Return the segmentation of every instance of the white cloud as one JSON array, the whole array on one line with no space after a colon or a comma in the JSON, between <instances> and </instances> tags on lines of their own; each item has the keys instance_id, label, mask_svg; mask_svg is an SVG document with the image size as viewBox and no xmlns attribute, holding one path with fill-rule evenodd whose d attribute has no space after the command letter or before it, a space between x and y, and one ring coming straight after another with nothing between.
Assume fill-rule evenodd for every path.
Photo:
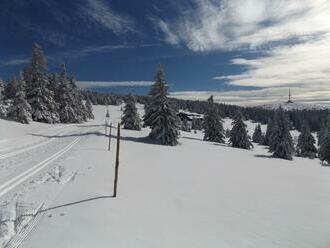
<instances>
[{"instance_id":1,"label":"white cloud","mask_svg":"<svg viewBox=\"0 0 330 248\"><path fill-rule=\"evenodd\" d=\"M168 24L162 20L160 18L159 20L155 19L154 21L161 31L165 34L165 38L164 40L168 43L174 45L179 44L179 39L177 35L171 30L170 29Z\"/></svg>"},{"instance_id":2,"label":"white cloud","mask_svg":"<svg viewBox=\"0 0 330 248\"><path fill-rule=\"evenodd\" d=\"M77 84L77 86L84 89L89 88L99 88L118 87L143 87L150 86L155 83L151 81L120 81L116 82L104 81L78 81Z\"/></svg>"},{"instance_id":3,"label":"white cloud","mask_svg":"<svg viewBox=\"0 0 330 248\"><path fill-rule=\"evenodd\" d=\"M7 60L0 61L0 65L5 66L15 66L28 64L30 60L27 58L23 58L23 57L21 58L15 58Z\"/></svg>"},{"instance_id":4,"label":"white cloud","mask_svg":"<svg viewBox=\"0 0 330 248\"><path fill-rule=\"evenodd\" d=\"M243 65L247 67L247 70L243 73L238 75L234 75L215 77L215 79L226 80L229 84L243 86L270 87L278 86L277 87L299 84L301 87L308 88L314 87L321 88L328 88L330 83L330 33L321 36L316 40L301 43L294 45L290 45L273 48L266 56L248 60L249 59L239 58L232 60L232 63L236 65Z\"/></svg>"},{"instance_id":5,"label":"white cloud","mask_svg":"<svg viewBox=\"0 0 330 248\"><path fill-rule=\"evenodd\" d=\"M192 0L193 4L190 10L180 10L180 17L175 21L169 21L165 22L160 20L159 28L164 32L166 37L171 36L168 42L176 40L195 51L208 51L216 49L235 49L244 47L248 48L260 46L270 42L286 40L290 38L306 39L317 34L330 31L330 17L329 2L325 0L223 0Z\"/></svg>"},{"instance_id":6,"label":"white cloud","mask_svg":"<svg viewBox=\"0 0 330 248\"><path fill-rule=\"evenodd\" d=\"M91 46L83 47L83 48L75 50L64 52L62 52L52 57L53 58L61 59L62 58L68 58L68 59L85 57L88 56L99 53L104 53L113 51L121 49L130 49L135 47L136 46L122 44L124 45L109 45Z\"/></svg>"},{"instance_id":7,"label":"white cloud","mask_svg":"<svg viewBox=\"0 0 330 248\"><path fill-rule=\"evenodd\" d=\"M80 6L81 12L86 15L86 17L95 22L112 31L117 34L124 33L128 31L135 32L134 27L134 21L129 17L123 14L118 13L109 7L105 1L101 0L86 0L86 4Z\"/></svg>"}]
</instances>

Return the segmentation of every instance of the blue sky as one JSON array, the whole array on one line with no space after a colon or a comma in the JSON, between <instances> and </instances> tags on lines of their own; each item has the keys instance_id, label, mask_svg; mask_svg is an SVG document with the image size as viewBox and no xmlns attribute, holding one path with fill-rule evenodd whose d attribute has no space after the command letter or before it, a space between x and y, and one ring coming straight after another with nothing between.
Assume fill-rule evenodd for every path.
<instances>
[{"instance_id":1,"label":"blue sky","mask_svg":"<svg viewBox=\"0 0 330 248\"><path fill-rule=\"evenodd\" d=\"M296 100L308 102L326 102L330 100L330 6L327 0L166 0L77 0L73 1L59 0L0 0L0 76L6 79L21 69L27 62L30 55L32 43L36 42L42 45L48 57L49 65L52 70L57 70L60 64L65 62L69 70L75 74L83 87L96 87L100 90L145 93L153 78L155 70L160 63L164 66L172 95L178 97L188 99L205 99L212 93L217 101L248 105L252 105L275 101L284 100L290 86Z\"/></svg>"}]
</instances>

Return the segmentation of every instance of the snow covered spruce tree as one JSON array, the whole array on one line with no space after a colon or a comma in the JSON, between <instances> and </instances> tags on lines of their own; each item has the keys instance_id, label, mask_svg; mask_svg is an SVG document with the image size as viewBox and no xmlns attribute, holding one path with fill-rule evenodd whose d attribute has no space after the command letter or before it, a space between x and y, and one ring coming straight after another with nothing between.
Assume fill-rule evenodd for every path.
<instances>
[{"instance_id":1,"label":"snow covered spruce tree","mask_svg":"<svg viewBox=\"0 0 330 248\"><path fill-rule=\"evenodd\" d=\"M149 94L150 99L148 103L145 104L145 113L143 117L143 122L144 122L143 126L148 126L152 128L153 117L155 112L156 111L154 102L157 102L157 97L159 92L166 84L165 78L164 71L162 66L159 66L155 76L155 82L151 87Z\"/></svg>"},{"instance_id":2,"label":"snow covered spruce tree","mask_svg":"<svg viewBox=\"0 0 330 248\"><path fill-rule=\"evenodd\" d=\"M3 81L0 77L0 118L1 116L5 117L7 114L7 110L3 103L4 103L5 95L5 86Z\"/></svg>"},{"instance_id":3,"label":"snow covered spruce tree","mask_svg":"<svg viewBox=\"0 0 330 248\"><path fill-rule=\"evenodd\" d=\"M301 157L307 157L313 159L315 158L317 153L317 149L315 146L315 139L311 133L306 123L305 123L302 128L302 132L300 134L298 139L297 150L297 155Z\"/></svg>"},{"instance_id":4,"label":"snow covered spruce tree","mask_svg":"<svg viewBox=\"0 0 330 248\"><path fill-rule=\"evenodd\" d=\"M5 91L5 95L7 99L11 99L15 98L16 94L18 90L17 87L18 89L18 81L16 77L17 76L13 76L7 85L6 84Z\"/></svg>"},{"instance_id":5,"label":"snow covered spruce tree","mask_svg":"<svg viewBox=\"0 0 330 248\"><path fill-rule=\"evenodd\" d=\"M330 117L327 124L323 129L321 135L320 133L319 141L320 145L319 146L319 151L318 155L323 164L325 160L330 166Z\"/></svg>"},{"instance_id":6,"label":"snow covered spruce tree","mask_svg":"<svg viewBox=\"0 0 330 248\"><path fill-rule=\"evenodd\" d=\"M128 99L126 101L122 118L121 122L124 127L124 129L137 130L141 130L141 120L136 107L136 101L134 96L133 95L129 95Z\"/></svg>"},{"instance_id":7,"label":"snow covered spruce tree","mask_svg":"<svg viewBox=\"0 0 330 248\"><path fill-rule=\"evenodd\" d=\"M320 146L322 142L324 137L326 136L327 130L327 126L328 124L326 120L321 126L320 130L317 132L317 136L318 142L317 141L318 146ZM330 117L328 121L330 124Z\"/></svg>"},{"instance_id":8,"label":"snow covered spruce tree","mask_svg":"<svg viewBox=\"0 0 330 248\"><path fill-rule=\"evenodd\" d=\"M88 120L88 114L87 109L84 103L83 102L83 98L82 94L76 85L76 78L72 76L68 78L70 79L69 80L72 90L73 88L74 102L74 108L78 117L78 122L83 122Z\"/></svg>"},{"instance_id":9,"label":"snow covered spruce tree","mask_svg":"<svg viewBox=\"0 0 330 248\"><path fill-rule=\"evenodd\" d=\"M205 114L204 115L204 120L203 124L204 128L204 140L209 141L221 143L224 143L225 133L224 134L223 122L221 118L218 110L214 103L213 96L209 96L211 97L208 100L208 106Z\"/></svg>"},{"instance_id":10,"label":"snow covered spruce tree","mask_svg":"<svg viewBox=\"0 0 330 248\"><path fill-rule=\"evenodd\" d=\"M5 87L2 79L0 77L0 103L3 101L4 97L4 93Z\"/></svg>"},{"instance_id":11,"label":"snow covered spruce tree","mask_svg":"<svg viewBox=\"0 0 330 248\"><path fill-rule=\"evenodd\" d=\"M261 126L262 125L258 124L255 129L253 135L252 139L253 141L254 142L259 144L263 144L264 140L263 134L262 133Z\"/></svg>"},{"instance_id":12,"label":"snow covered spruce tree","mask_svg":"<svg viewBox=\"0 0 330 248\"><path fill-rule=\"evenodd\" d=\"M61 123L77 123L81 122L77 112L75 108L75 102L73 89L67 75L66 68L64 64L62 66L62 71L58 77L57 81L58 87L58 89L56 93L56 99L59 105L59 109L58 111Z\"/></svg>"},{"instance_id":13,"label":"snow covered spruce tree","mask_svg":"<svg viewBox=\"0 0 330 248\"><path fill-rule=\"evenodd\" d=\"M179 127L179 119L170 101L167 96L168 86L165 81L163 71L161 67L156 74L156 81L151 90L151 100L148 106L145 118L145 120L152 129L149 135L150 139L158 140L161 144L173 146L178 144Z\"/></svg>"},{"instance_id":14,"label":"snow covered spruce tree","mask_svg":"<svg viewBox=\"0 0 330 248\"><path fill-rule=\"evenodd\" d=\"M59 122L59 116L57 112L57 105L54 99L54 93L49 88L49 77L47 69L47 64L42 49L39 45L35 43L33 47L32 57L30 66L25 69L24 74L24 79L27 85L26 94L27 99L32 109L32 116L33 120L41 122L50 123L55 123Z\"/></svg>"},{"instance_id":15,"label":"snow covered spruce tree","mask_svg":"<svg viewBox=\"0 0 330 248\"><path fill-rule=\"evenodd\" d=\"M12 107L11 108L10 107L9 114L7 114L15 120L24 124L29 124L32 118L31 113L32 110L30 105L27 101L25 97L25 94L26 84L23 78L21 78L18 82L17 84L16 93L14 98Z\"/></svg>"},{"instance_id":16,"label":"snow covered spruce tree","mask_svg":"<svg viewBox=\"0 0 330 248\"><path fill-rule=\"evenodd\" d=\"M292 160L292 156L294 152L294 148L293 141L292 137L290 133L290 128L289 121L287 115L281 107L276 111L276 112L274 120L274 125L272 129L272 132L270 142L270 146L269 151L274 154L273 155L274 157L279 158L290 160Z\"/></svg>"},{"instance_id":17,"label":"snow covered spruce tree","mask_svg":"<svg viewBox=\"0 0 330 248\"><path fill-rule=\"evenodd\" d=\"M92 104L89 98L87 96L86 100L85 105L87 113L87 118L89 119L93 119L96 117L94 117Z\"/></svg>"},{"instance_id":18,"label":"snow covered spruce tree","mask_svg":"<svg viewBox=\"0 0 330 248\"><path fill-rule=\"evenodd\" d=\"M231 147L246 149L250 150L249 149L253 148L253 146L249 139L246 128L246 124L243 121L243 119L241 113L238 113L235 117L233 122L232 123L233 126L231 131L230 136L229 143L233 146Z\"/></svg>"}]
</instances>

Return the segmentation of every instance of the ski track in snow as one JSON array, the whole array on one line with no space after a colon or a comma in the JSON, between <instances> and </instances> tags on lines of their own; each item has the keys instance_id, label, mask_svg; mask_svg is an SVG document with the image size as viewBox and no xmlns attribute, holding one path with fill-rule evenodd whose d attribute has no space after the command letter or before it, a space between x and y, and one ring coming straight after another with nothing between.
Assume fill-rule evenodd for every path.
<instances>
[{"instance_id":1,"label":"ski track in snow","mask_svg":"<svg viewBox=\"0 0 330 248\"><path fill-rule=\"evenodd\" d=\"M15 151L10 151L4 154L1 154L0 156L0 160L4 159L21 154L21 153L26 152L39 147L47 144L55 139L55 137L51 137L53 138L45 138L40 141L33 144L24 145L20 148L21 147L16 148ZM68 132L64 132L64 130L60 130L60 131L54 134L54 136L62 135ZM6 150L7 149L3 149L2 151ZM11 150L13 150L12 148Z\"/></svg>"},{"instance_id":2,"label":"ski track in snow","mask_svg":"<svg viewBox=\"0 0 330 248\"><path fill-rule=\"evenodd\" d=\"M64 138L60 137L52 137L48 139L48 141L40 143L27 149L22 149L16 152L7 154L8 155L5 160L2 156L3 162L2 160L0 164L2 168L6 161L8 165L12 165L6 169L11 172L7 178L6 180L0 180L5 182L0 185L0 198L18 186L34 176L45 168L50 165L72 149L84 136L82 135L86 134L93 129L98 129L94 127L90 127L81 131L76 133L77 129L72 132L61 132L68 136ZM33 163L36 159L37 157L37 161ZM5 175L7 173L2 173ZM65 145L63 148L63 144ZM54 150L56 151L54 154Z\"/></svg>"}]
</instances>

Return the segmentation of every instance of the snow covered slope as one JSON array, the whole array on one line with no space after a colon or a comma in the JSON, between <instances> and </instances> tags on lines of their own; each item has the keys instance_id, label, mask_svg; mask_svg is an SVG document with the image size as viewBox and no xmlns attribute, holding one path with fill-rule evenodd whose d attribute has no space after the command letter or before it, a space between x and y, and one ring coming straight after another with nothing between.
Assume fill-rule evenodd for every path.
<instances>
[{"instance_id":1,"label":"snow covered slope","mask_svg":"<svg viewBox=\"0 0 330 248\"><path fill-rule=\"evenodd\" d=\"M272 110L277 109L280 107L281 107L285 110L289 111L290 110L323 110L330 109L330 105L328 104L314 104L295 102L291 103L285 102L283 103L276 103L258 106L259 107L266 109Z\"/></svg>"},{"instance_id":2,"label":"snow covered slope","mask_svg":"<svg viewBox=\"0 0 330 248\"><path fill-rule=\"evenodd\" d=\"M180 146L170 147L154 144L146 138L149 130L136 131L122 130L118 199L111 198L115 147L115 139L112 140L112 152L107 151L107 139L100 130L89 134L56 164L74 172L76 176L53 194L52 181L39 182L38 189L24 196L25 201L44 201L43 187L52 196L47 202L42 217L21 247L29 248L90 247L143 248L147 247L214 248L222 247L237 248L275 247L296 248L330 248L330 168L322 167L318 160L295 158L293 162L271 158L264 147L256 145L253 151L234 149L226 145L221 145L203 141L201 132L195 133L181 132ZM121 115L120 107L110 107L112 123L117 124ZM104 107L95 106L95 113L100 123L104 114ZM247 122L251 134L256 124ZM224 127L230 127L230 120L226 119Z\"/></svg>"}]
</instances>

